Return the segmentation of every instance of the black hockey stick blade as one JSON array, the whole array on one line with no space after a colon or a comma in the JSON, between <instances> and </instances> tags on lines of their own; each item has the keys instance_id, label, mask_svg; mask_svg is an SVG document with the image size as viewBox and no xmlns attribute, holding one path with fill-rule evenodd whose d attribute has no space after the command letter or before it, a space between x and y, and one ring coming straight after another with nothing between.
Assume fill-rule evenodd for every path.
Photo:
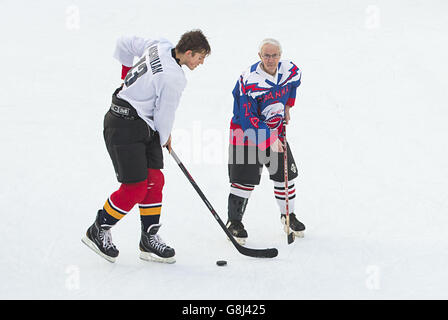
<instances>
[{"instance_id":1,"label":"black hockey stick blade","mask_svg":"<svg viewBox=\"0 0 448 320\"><path fill-rule=\"evenodd\" d=\"M239 252L244 255L252 257L261 258L273 258L277 256L279 251L275 248L271 248L259 249L245 247L239 244L228 230L222 221L219 217L215 212L214 214L219 224L225 232L232 243Z\"/></svg>"},{"instance_id":2,"label":"black hockey stick blade","mask_svg":"<svg viewBox=\"0 0 448 320\"><path fill-rule=\"evenodd\" d=\"M186 168L177 156L175 152L171 148L170 153L184 174L190 182L199 195L206 205L209 210L217 221L220 226L227 235L230 240L235 247L241 254L252 257L263 258L275 258L278 254L278 250L275 248L257 249L249 248L242 246L236 241L212 206L201 190L192 177Z\"/></svg>"},{"instance_id":3,"label":"black hockey stick blade","mask_svg":"<svg viewBox=\"0 0 448 320\"><path fill-rule=\"evenodd\" d=\"M261 258L273 258L277 256L279 251L275 248L258 249L248 248L240 245L235 241L237 243L233 243L233 240L232 242L236 248L241 254L252 257Z\"/></svg>"}]
</instances>

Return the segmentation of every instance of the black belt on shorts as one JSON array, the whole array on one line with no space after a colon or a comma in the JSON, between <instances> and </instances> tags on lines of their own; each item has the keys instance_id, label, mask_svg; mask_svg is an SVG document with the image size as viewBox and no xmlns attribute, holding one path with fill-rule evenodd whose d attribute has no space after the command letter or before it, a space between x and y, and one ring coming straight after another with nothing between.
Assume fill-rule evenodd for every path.
<instances>
[{"instance_id":1,"label":"black belt on shorts","mask_svg":"<svg viewBox=\"0 0 448 320\"><path fill-rule=\"evenodd\" d=\"M111 113L117 116L127 120L134 120L138 118L139 118L135 110L135 109L121 106L111 103L110 109ZM135 111L135 115L134 113Z\"/></svg>"},{"instance_id":2,"label":"black belt on shorts","mask_svg":"<svg viewBox=\"0 0 448 320\"><path fill-rule=\"evenodd\" d=\"M117 97L118 92L122 89L121 88L120 86L114 93L112 97L112 102L110 108L111 113L118 117L120 117L127 120L135 120L140 118L138 115L136 110L126 101Z\"/></svg>"}]
</instances>

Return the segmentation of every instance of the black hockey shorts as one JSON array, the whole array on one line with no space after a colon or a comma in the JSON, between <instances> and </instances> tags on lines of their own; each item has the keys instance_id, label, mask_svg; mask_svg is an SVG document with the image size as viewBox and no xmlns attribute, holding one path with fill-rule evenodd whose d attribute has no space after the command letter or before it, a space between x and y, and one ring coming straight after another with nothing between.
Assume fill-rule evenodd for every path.
<instances>
[{"instance_id":1,"label":"black hockey shorts","mask_svg":"<svg viewBox=\"0 0 448 320\"><path fill-rule=\"evenodd\" d=\"M284 153L278 153L272 152L270 148L266 148L265 152L254 146L241 146L229 145L229 157L228 170L230 183L248 184L253 185L258 185L260 182L263 166L267 167L271 180L278 182L284 182ZM288 176L288 180L292 180L298 176L298 171L289 144L287 144Z\"/></svg>"},{"instance_id":2,"label":"black hockey shorts","mask_svg":"<svg viewBox=\"0 0 448 320\"><path fill-rule=\"evenodd\" d=\"M158 133L153 131L143 119L137 117L133 120L129 120L118 116L109 109L104 118L104 138L107 149L113 164L117 179L120 183L134 183L143 181L147 178L148 172L148 168L155 169L163 169L163 154Z\"/></svg>"}]
</instances>

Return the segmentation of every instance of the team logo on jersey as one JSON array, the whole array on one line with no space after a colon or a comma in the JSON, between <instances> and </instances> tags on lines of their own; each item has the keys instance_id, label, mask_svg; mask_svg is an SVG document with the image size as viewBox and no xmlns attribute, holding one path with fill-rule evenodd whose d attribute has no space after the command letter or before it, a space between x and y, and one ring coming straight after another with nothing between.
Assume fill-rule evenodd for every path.
<instances>
[{"instance_id":1,"label":"team logo on jersey","mask_svg":"<svg viewBox=\"0 0 448 320\"><path fill-rule=\"evenodd\" d=\"M277 114L270 118L265 120L265 122L270 129L277 129L280 125L282 122L283 116Z\"/></svg>"},{"instance_id":2,"label":"team logo on jersey","mask_svg":"<svg viewBox=\"0 0 448 320\"><path fill-rule=\"evenodd\" d=\"M262 112L262 113L265 117L266 120L263 120L270 129L277 129L281 124L283 119L284 111L284 105L281 103L277 102L266 107Z\"/></svg>"}]
</instances>

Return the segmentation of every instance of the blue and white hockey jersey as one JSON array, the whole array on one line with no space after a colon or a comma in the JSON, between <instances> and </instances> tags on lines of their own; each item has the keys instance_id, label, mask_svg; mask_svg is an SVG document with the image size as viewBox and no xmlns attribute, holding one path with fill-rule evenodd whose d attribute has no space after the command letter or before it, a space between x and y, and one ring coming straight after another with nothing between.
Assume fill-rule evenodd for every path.
<instances>
[{"instance_id":1,"label":"blue and white hockey jersey","mask_svg":"<svg viewBox=\"0 0 448 320\"><path fill-rule=\"evenodd\" d=\"M293 106L295 102L297 88L301 83L301 72L297 66L289 60L280 61L277 69L277 73L273 76L265 72L261 66L261 61L254 64L242 74L237 82L233 91L234 103L233 116L230 127L230 143L234 145L255 145L264 150L274 143L282 129L282 125L284 116L284 110L286 105Z\"/></svg>"}]
</instances>

